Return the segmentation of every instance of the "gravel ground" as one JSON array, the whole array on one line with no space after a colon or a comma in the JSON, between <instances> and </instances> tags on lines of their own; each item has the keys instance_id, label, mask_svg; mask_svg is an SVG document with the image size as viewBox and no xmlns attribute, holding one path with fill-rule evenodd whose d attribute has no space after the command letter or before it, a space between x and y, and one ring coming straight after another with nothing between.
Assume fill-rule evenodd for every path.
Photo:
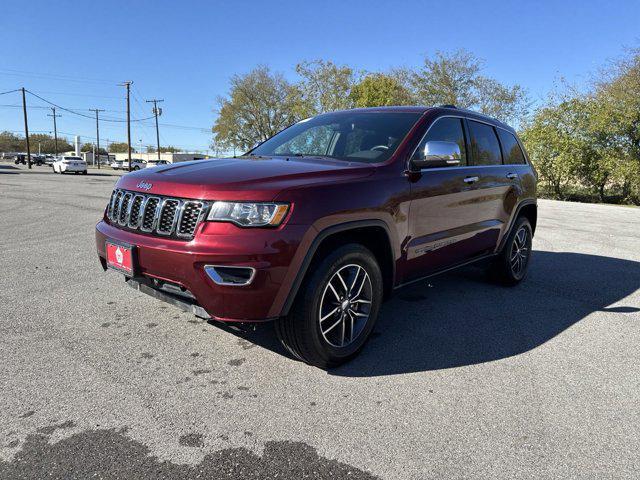
<instances>
[{"instance_id":1,"label":"gravel ground","mask_svg":"<svg viewBox=\"0 0 640 480\"><path fill-rule=\"evenodd\" d=\"M509 290L486 282L480 268L469 268L410 287L385 304L372 341L354 362L326 373L290 359L278 345L270 325L246 334L231 333L130 289L116 272L103 273L95 254L93 230L117 178L108 171L84 176L59 176L40 166L31 171L0 164L0 349L0 478L262 478L374 478L397 479L456 478L636 478L640 463L640 209L541 200L530 275L522 285Z\"/></svg>"}]
</instances>

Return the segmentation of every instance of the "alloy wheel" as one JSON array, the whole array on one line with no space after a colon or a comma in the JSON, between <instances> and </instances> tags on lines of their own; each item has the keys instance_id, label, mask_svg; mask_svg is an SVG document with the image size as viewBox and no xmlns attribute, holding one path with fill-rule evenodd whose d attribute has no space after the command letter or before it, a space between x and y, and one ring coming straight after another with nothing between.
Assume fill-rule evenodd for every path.
<instances>
[{"instance_id":1,"label":"alloy wheel","mask_svg":"<svg viewBox=\"0 0 640 480\"><path fill-rule=\"evenodd\" d=\"M361 334L368 322L371 310L373 291L371 280L368 273L361 265L349 264L336 271L327 283L323 291L320 303L318 320L321 334L327 343L334 347L341 348L348 346Z\"/></svg>"},{"instance_id":2,"label":"alloy wheel","mask_svg":"<svg viewBox=\"0 0 640 480\"><path fill-rule=\"evenodd\" d=\"M514 276L519 278L524 274L530 254L530 237L528 228L522 226L516 233L513 240L509 260L510 267Z\"/></svg>"}]
</instances>

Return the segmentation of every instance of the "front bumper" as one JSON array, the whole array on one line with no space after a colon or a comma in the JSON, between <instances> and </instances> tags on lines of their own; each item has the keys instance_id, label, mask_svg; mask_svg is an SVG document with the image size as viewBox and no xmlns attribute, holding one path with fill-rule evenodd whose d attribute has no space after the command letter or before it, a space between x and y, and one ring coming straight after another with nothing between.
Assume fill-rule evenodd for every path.
<instances>
[{"instance_id":1,"label":"front bumper","mask_svg":"<svg viewBox=\"0 0 640 480\"><path fill-rule=\"evenodd\" d=\"M96 227L96 246L102 265L106 266L105 242L109 239L134 245L136 253L136 277L133 281L146 286L138 289L169 302L164 293L157 295L145 290L154 289L154 280L173 284L190 292L193 298L186 300L186 307L178 305L206 318L205 313L216 320L245 322L270 320L279 316L297 268L295 259L299 258L302 252L298 252L301 240L309 230L309 226L297 225L288 225L275 229L243 229L231 224L212 222L204 222L198 227L194 239L188 242L123 230L115 227L103 220ZM218 285L205 273L204 266L213 265L250 267L256 270L250 285ZM185 302L179 295L176 300Z\"/></svg>"}]
</instances>

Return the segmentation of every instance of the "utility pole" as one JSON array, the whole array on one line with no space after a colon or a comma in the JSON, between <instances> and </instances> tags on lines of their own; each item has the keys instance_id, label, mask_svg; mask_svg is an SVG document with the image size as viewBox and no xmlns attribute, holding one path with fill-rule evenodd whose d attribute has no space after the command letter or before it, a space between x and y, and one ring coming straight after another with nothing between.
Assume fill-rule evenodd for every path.
<instances>
[{"instance_id":1,"label":"utility pole","mask_svg":"<svg viewBox=\"0 0 640 480\"><path fill-rule=\"evenodd\" d=\"M99 128L99 112L106 111L102 109L90 109L90 110L95 112L96 118L96 135L97 143L96 147L98 162L98 169L100 169L100 149ZM96 154L94 154L94 162L95 164Z\"/></svg>"},{"instance_id":2,"label":"utility pole","mask_svg":"<svg viewBox=\"0 0 640 480\"><path fill-rule=\"evenodd\" d=\"M53 117L54 129L54 145L56 158L58 155L58 143L57 132L56 117L61 117L61 115L57 114L56 113L56 108L51 106L53 114L47 114L47 116Z\"/></svg>"},{"instance_id":3,"label":"utility pole","mask_svg":"<svg viewBox=\"0 0 640 480\"><path fill-rule=\"evenodd\" d=\"M30 152L29 134L28 129L28 119L27 114L26 101L25 88L23 87L21 88L22 92L23 108L24 118L25 134L27 153L27 158L28 168L30 169L32 168Z\"/></svg>"},{"instance_id":4,"label":"utility pole","mask_svg":"<svg viewBox=\"0 0 640 480\"><path fill-rule=\"evenodd\" d=\"M158 118L162 113L162 109L157 107L157 103L163 102L163 99L154 99L150 100L146 100L147 103L154 103L153 111L155 118L156 131L157 143L157 159L160 160L160 150L159 129Z\"/></svg>"},{"instance_id":5,"label":"utility pole","mask_svg":"<svg viewBox=\"0 0 640 480\"><path fill-rule=\"evenodd\" d=\"M127 133L128 155L128 171L131 172L131 140L130 117L130 87L133 82L131 81L126 81L119 85L121 86L125 86L127 94L126 98L127 116Z\"/></svg>"}]
</instances>

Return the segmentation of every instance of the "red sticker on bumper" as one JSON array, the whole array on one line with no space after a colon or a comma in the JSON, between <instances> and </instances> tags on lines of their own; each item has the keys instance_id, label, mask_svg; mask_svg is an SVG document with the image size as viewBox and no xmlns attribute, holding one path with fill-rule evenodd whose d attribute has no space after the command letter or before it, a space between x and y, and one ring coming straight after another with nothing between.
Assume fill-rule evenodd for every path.
<instances>
[{"instance_id":1,"label":"red sticker on bumper","mask_svg":"<svg viewBox=\"0 0 640 480\"><path fill-rule=\"evenodd\" d=\"M133 276L133 257L131 248L106 242L107 265L110 267L116 269Z\"/></svg>"}]
</instances>

